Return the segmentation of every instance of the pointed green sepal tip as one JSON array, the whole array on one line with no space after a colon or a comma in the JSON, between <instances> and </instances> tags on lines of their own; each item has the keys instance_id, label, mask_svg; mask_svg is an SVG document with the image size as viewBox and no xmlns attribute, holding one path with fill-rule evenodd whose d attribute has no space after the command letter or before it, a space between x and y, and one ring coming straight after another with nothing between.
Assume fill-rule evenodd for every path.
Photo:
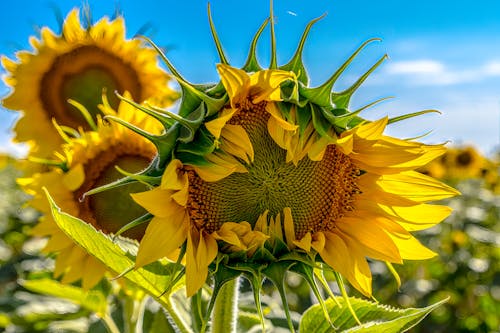
<instances>
[{"instance_id":1,"label":"pointed green sepal tip","mask_svg":"<svg viewBox=\"0 0 500 333\"><path fill-rule=\"evenodd\" d=\"M148 213L147 213L128 223L122 227L113 235L112 240L115 241L117 237L121 235L125 232L150 221L153 217L153 215Z\"/></svg>"},{"instance_id":2,"label":"pointed green sepal tip","mask_svg":"<svg viewBox=\"0 0 500 333\"><path fill-rule=\"evenodd\" d=\"M380 38L373 38L364 42L339 68L327 81L318 87L312 88L301 86L299 90L302 96L314 103L326 107L331 107L332 103L334 103L336 107L347 107L346 101L337 101L333 99L337 95L331 92L335 83L361 51L369 44L375 41L380 41ZM353 92L380 63L380 59L375 65L349 88L345 91L341 93L341 96L348 101ZM343 102L340 104L337 102ZM382 57L385 59L386 56Z\"/></svg>"},{"instance_id":3,"label":"pointed green sepal tip","mask_svg":"<svg viewBox=\"0 0 500 333\"><path fill-rule=\"evenodd\" d=\"M277 289L279 293L285 313L288 325L291 332L295 332L296 326L293 321L291 316L287 298L286 293L284 280L286 274L290 269L296 263L292 261L279 261L269 265L269 266L262 270L262 272L274 285Z\"/></svg>"},{"instance_id":4,"label":"pointed green sepal tip","mask_svg":"<svg viewBox=\"0 0 500 333\"><path fill-rule=\"evenodd\" d=\"M368 77L389 57L386 53L360 77L348 88L341 92L331 92L331 102L338 107L345 108L349 107L350 100L352 96Z\"/></svg>"},{"instance_id":5,"label":"pointed green sepal tip","mask_svg":"<svg viewBox=\"0 0 500 333\"><path fill-rule=\"evenodd\" d=\"M441 112L437 110L431 109L427 110L424 110L416 112L410 113L395 117L391 118L389 118L388 123L389 124L395 123L400 121L408 119L422 115L432 113L436 113L441 114Z\"/></svg>"},{"instance_id":6,"label":"pointed green sepal tip","mask_svg":"<svg viewBox=\"0 0 500 333\"><path fill-rule=\"evenodd\" d=\"M302 276L306 281L315 295L323 311L324 318L330 325L332 329L337 330L333 323L328 312L325 302L314 278L315 276L314 270L314 266L308 265L301 262L291 267L291 271L295 272Z\"/></svg>"},{"instance_id":7,"label":"pointed green sepal tip","mask_svg":"<svg viewBox=\"0 0 500 333\"><path fill-rule=\"evenodd\" d=\"M97 126L91 114L90 113L83 104L71 99L68 99L67 102L78 110L85 120L89 126L93 131L97 131Z\"/></svg>"},{"instance_id":8,"label":"pointed green sepal tip","mask_svg":"<svg viewBox=\"0 0 500 333\"><path fill-rule=\"evenodd\" d=\"M303 53L304 46L308 36L310 30L315 23L324 18L327 14L325 13L319 17L312 20L308 23L303 33L299 43L295 52L290 61L286 64L280 67L280 69L288 71L293 71L297 75L297 79L301 82L307 87L309 83L309 78L307 74L307 71L303 63L302 57Z\"/></svg>"},{"instance_id":9,"label":"pointed green sepal tip","mask_svg":"<svg viewBox=\"0 0 500 333\"><path fill-rule=\"evenodd\" d=\"M213 39L217 49L218 55L219 53L220 62L227 65L229 64L225 55L221 44L217 33L213 22L212 17L210 3L208 3L207 6L207 10L209 22L210 27Z\"/></svg>"},{"instance_id":10,"label":"pointed green sepal tip","mask_svg":"<svg viewBox=\"0 0 500 333\"><path fill-rule=\"evenodd\" d=\"M258 41L264 29L267 25L269 22L269 18L267 18L261 25L256 33L253 38L246 61L242 69L247 72L257 72L262 70L262 67L259 65L256 54L256 50Z\"/></svg>"}]
</instances>

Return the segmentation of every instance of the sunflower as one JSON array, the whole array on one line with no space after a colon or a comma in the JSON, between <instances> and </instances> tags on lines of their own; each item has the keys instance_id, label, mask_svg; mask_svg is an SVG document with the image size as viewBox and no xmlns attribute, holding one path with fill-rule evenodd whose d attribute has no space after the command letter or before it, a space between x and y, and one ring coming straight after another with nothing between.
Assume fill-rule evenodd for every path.
<instances>
[{"instance_id":1,"label":"sunflower","mask_svg":"<svg viewBox=\"0 0 500 333\"><path fill-rule=\"evenodd\" d=\"M434 177L450 181L454 181L472 178L477 178L482 177L483 170L487 168L488 163L488 159L480 154L477 149L472 146L455 146L457 147L450 148L439 158L420 169L419 171Z\"/></svg>"},{"instance_id":2,"label":"sunflower","mask_svg":"<svg viewBox=\"0 0 500 333\"><path fill-rule=\"evenodd\" d=\"M444 145L427 145L416 141L398 139L384 134L387 124L422 114L418 112L391 119L385 118L369 121L359 116L360 110L349 111L349 103L353 94L366 78L386 57L381 59L351 87L341 92L332 91L334 83L367 42L324 84L315 88L308 87L309 78L302 63L302 47L313 21L308 25L294 56L287 64L277 67L273 31L271 24L273 50L270 69L262 69L258 63L255 52L257 41L265 25L261 26L252 43L247 62L241 69L229 65L210 20L221 63L216 66L221 82L211 85L192 85L181 76L167 59L167 66L183 88L183 96L177 114L168 114L156 108L141 108L147 113L162 121L166 129L164 136L149 137L159 148L159 169L164 171L159 186L145 192L132 194L133 199L153 215L139 246L136 262L138 268L162 257L169 257L180 248L185 250L186 291L188 296L195 294L206 281L210 271L217 281L217 272L230 270L262 276L272 267L284 267L304 272L304 263L311 270L321 264L347 278L351 285L367 296L372 296L371 274L367 258L401 264L405 260L429 259L436 254L424 246L410 233L436 225L450 214L450 208L427 203L457 195L456 190L432 178L414 171L446 152Z\"/></svg>"},{"instance_id":3,"label":"sunflower","mask_svg":"<svg viewBox=\"0 0 500 333\"><path fill-rule=\"evenodd\" d=\"M62 142L61 137L53 130L52 119L62 126L76 129L81 128L88 130L89 126L81 112L67 101L70 99L84 105L95 121L97 115L102 113L98 108L104 88L111 107L116 108L119 101L113 92L129 91L133 99L140 102L154 97L156 104L165 105L170 103L176 96L167 84L170 77L158 66L156 52L138 40L128 40L125 36L125 23L123 18L119 17L111 21L106 16L93 25L84 26L79 22L79 9L73 9L68 15L62 26L62 34L57 35L47 27L42 28L40 38L31 37L32 51L19 51L14 60L2 56L1 62L7 73L3 80L12 89L10 94L3 99L3 106L9 109L22 111L22 115L15 127L15 140L22 142L31 142L33 156L45 158L50 157Z\"/></svg>"},{"instance_id":4,"label":"sunflower","mask_svg":"<svg viewBox=\"0 0 500 333\"><path fill-rule=\"evenodd\" d=\"M57 277L62 276L63 283L70 283L81 279L84 288L91 288L102 279L106 271L105 266L73 241L58 227L52 217L50 208L42 189L46 187L54 199L63 210L91 224L97 229L107 234L118 232L124 225L144 215L146 211L130 199L129 193L145 190L147 186L137 183L123 186L90 196L83 201L83 194L92 188L115 181L123 175L117 171L117 166L128 172L138 172L147 167L156 156L156 148L146 139L117 124L104 124L99 115L96 131L82 132L79 138L68 139L62 147L63 153L59 154L62 166L47 172L33 174L30 178L24 178L17 180L25 191L33 196L30 204L43 214L38 225L33 230L33 236L50 237L44 251L48 253L57 253L54 275ZM159 133L161 126L157 121L138 112L129 103L121 102L116 113L105 99L105 103L101 108L103 114L114 115L153 133ZM139 226L124 233L129 238L140 240L144 233L144 227Z\"/></svg>"}]
</instances>

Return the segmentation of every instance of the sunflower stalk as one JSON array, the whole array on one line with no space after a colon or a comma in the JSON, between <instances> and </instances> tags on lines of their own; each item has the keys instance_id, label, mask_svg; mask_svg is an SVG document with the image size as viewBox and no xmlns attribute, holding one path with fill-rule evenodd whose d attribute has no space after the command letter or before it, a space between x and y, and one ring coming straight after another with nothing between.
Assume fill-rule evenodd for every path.
<instances>
[{"instance_id":1,"label":"sunflower stalk","mask_svg":"<svg viewBox=\"0 0 500 333\"><path fill-rule=\"evenodd\" d=\"M217 296L212 316L211 329L212 333L224 332L231 333L236 333L237 315L237 308L239 293L239 278L235 278L225 283L221 288Z\"/></svg>"}]
</instances>

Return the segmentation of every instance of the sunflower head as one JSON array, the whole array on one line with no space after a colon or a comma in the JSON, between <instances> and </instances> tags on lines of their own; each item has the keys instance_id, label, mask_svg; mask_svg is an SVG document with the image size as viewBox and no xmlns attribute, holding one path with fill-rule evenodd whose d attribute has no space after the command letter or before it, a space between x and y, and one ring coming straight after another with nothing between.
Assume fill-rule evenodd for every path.
<instances>
[{"instance_id":1,"label":"sunflower head","mask_svg":"<svg viewBox=\"0 0 500 333\"><path fill-rule=\"evenodd\" d=\"M152 190L132 194L133 199L148 211L152 218L139 245L136 266L142 266L163 257L170 257L180 252L185 264L187 296L197 293L210 275L214 278L216 298L218 287L231 277L243 274L253 283L257 304L263 275L274 282L283 296L283 276L291 270L301 274L311 285L313 291L319 296L315 275L324 283L324 275L313 272L318 268L333 271L343 291L342 276L364 295L371 296L371 274L367 258L400 264L406 259L426 259L436 255L417 241L410 232L432 227L450 214L449 207L427 203L456 195L457 191L415 170L446 152L443 145L427 145L416 141L399 139L383 134L387 125L426 112L417 112L392 119L386 118L370 121L360 117L360 112L375 103L350 111L350 100L362 83L387 57L382 57L350 87L342 91L333 90L334 84L358 53L374 40L367 41L323 84L317 87L308 87L309 79L302 61L302 51L308 33L315 20L308 24L291 61L279 67L276 61L274 30L271 23L272 56L270 69L263 69L256 59L256 44L268 20L259 29L252 42L247 61L242 68L233 67L227 61L210 18L210 22L220 59L217 69L221 82L205 85L193 85L181 76L163 54L166 64L182 88L182 99L177 113L159 107L135 105L141 110L161 122L165 130L160 134L147 133L120 119L111 118L151 140L158 151L158 157L150 167L135 177L151 182ZM105 186L93 191L100 192Z\"/></svg>"},{"instance_id":2,"label":"sunflower head","mask_svg":"<svg viewBox=\"0 0 500 333\"><path fill-rule=\"evenodd\" d=\"M10 94L3 99L3 106L9 109L21 111L22 115L15 128L15 140L23 142L31 142L33 156L47 158L62 142L60 137L53 129L52 120L64 127L90 129L86 117L96 120L97 115L102 114L98 106L102 101L103 92L113 108L117 108L119 101L114 92L123 93L128 90L132 99L141 102L154 97L155 102L168 105L176 98L176 94L168 87L169 76L158 66L156 52L139 41L126 39L125 32L125 23L122 17L111 20L105 17L94 24L83 26L80 22L79 9L73 9L64 20L61 34L56 34L47 27L42 27L39 38L31 37L30 42L33 48L31 51L18 51L15 61L3 56L1 62L7 73L3 81L12 88ZM84 106L88 114L82 114L81 109L67 101L74 101Z\"/></svg>"},{"instance_id":3,"label":"sunflower head","mask_svg":"<svg viewBox=\"0 0 500 333\"><path fill-rule=\"evenodd\" d=\"M137 240L143 237L146 227L139 222L147 215L146 210L134 202L130 197L130 193L147 190L148 186L135 182L110 189L105 192L83 198L84 193L95 187L113 182L127 174L137 173L147 168L156 156L156 150L153 144L143 137L116 123L105 123L99 115L96 122L92 124L94 131L80 133L78 138L63 137L67 141L60 147L59 162L54 161L48 171L36 173L27 178L19 179L18 182L27 193L32 195L30 205L39 210L43 215L39 224L33 229L33 235L49 238L44 250L48 253L57 253L56 261L55 276L62 276L63 283L70 283L81 279L84 288L92 287L101 280L107 270L103 264L89 254L58 228L52 217L49 205L42 190L46 188L64 211L77 217L92 225L103 233L111 234L121 233L125 236ZM136 111L134 107L124 101L115 111L105 99L100 108L103 114L112 115L150 132L159 134L162 127L156 120ZM125 96L131 98L127 92Z\"/></svg>"}]
</instances>

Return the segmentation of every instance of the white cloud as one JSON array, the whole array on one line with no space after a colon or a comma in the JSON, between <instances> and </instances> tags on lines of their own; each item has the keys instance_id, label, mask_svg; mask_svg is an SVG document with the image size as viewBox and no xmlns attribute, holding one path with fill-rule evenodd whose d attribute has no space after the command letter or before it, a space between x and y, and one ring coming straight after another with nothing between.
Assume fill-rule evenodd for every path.
<instances>
[{"instance_id":1,"label":"white cloud","mask_svg":"<svg viewBox=\"0 0 500 333\"><path fill-rule=\"evenodd\" d=\"M411 85L450 85L473 82L478 82L493 77L500 76L500 60L493 60L477 67L465 68L451 68L440 61L429 59L414 59L416 60L396 61L388 64L384 73L384 78L393 78Z\"/></svg>"},{"instance_id":2,"label":"white cloud","mask_svg":"<svg viewBox=\"0 0 500 333\"><path fill-rule=\"evenodd\" d=\"M436 74L444 72L444 66L442 63L432 60L427 60L419 60L401 61L390 63L386 71L390 74Z\"/></svg>"}]
</instances>

